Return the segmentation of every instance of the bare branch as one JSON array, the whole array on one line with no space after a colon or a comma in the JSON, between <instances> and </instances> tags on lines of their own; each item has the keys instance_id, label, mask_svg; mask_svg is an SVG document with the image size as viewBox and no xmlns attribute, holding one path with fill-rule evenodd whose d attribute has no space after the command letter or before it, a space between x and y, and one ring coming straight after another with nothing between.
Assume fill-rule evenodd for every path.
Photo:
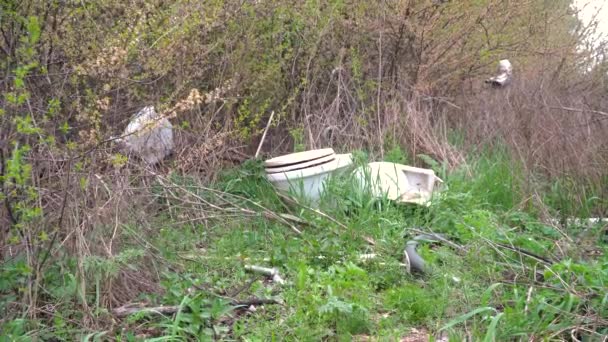
<instances>
[{"instance_id":1,"label":"bare branch","mask_svg":"<svg viewBox=\"0 0 608 342\"><path fill-rule=\"evenodd\" d=\"M606 112L596 110L586 109L581 109L568 107L560 106L552 106L548 108L557 109L559 109L574 112L580 112L585 113L583 112L588 112L608 117L608 113Z\"/></svg>"},{"instance_id":2,"label":"bare branch","mask_svg":"<svg viewBox=\"0 0 608 342\"><path fill-rule=\"evenodd\" d=\"M128 305L126 305L121 307L113 309L112 312L117 318L123 318L134 314L141 313L167 315L171 315L176 313L181 310L179 305L171 306L143 307ZM259 298L255 297L250 299L241 301L233 300L229 304L242 308L247 308L253 305L281 304L278 300L270 298ZM188 307L181 307L182 311L189 311Z\"/></svg>"}]
</instances>

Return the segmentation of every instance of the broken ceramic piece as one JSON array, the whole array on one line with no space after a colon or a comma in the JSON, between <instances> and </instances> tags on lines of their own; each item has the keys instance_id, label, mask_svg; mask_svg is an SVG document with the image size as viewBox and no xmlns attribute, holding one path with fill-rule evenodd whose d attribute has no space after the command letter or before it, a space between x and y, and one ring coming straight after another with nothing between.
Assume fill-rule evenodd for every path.
<instances>
[{"instance_id":1,"label":"broken ceramic piece","mask_svg":"<svg viewBox=\"0 0 608 342\"><path fill-rule=\"evenodd\" d=\"M501 87L506 85L510 83L512 76L512 66L509 60L505 59L499 61L498 73L496 76L492 77L484 82L497 86Z\"/></svg>"},{"instance_id":2,"label":"broken ceramic piece","mask_svg":"<svg viewBox=\"0 0 608 342\"><path fill-rule=\"evenodd\" d=\"M443 182L435 174L433 170L414 167L401 164L386 162L372 162L355 170L355 176L359 181L360 186L365 189L369 189L375 197L386 197L391 200L406 203L413 203L423 205L428 205L432 196L436 182Z\"/></svg>"}]
</instances>

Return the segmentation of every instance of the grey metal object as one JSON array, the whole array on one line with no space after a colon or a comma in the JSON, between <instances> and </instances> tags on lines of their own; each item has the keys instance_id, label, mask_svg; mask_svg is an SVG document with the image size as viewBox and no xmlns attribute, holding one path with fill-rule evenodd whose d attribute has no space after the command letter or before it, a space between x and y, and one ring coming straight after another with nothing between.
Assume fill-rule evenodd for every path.
<instances>
[{"instance_id":1,"label":"grey metal object","mask_svg":"<svg viewBox=\"0 0 608 342\"><path fill-rule=\"evenodd\" d=\"M245 265L245 270L248 271L261 274L271 278L273 282L274 282L281 285L285 284L285 280L279 275L279 270L276 268L269 268L253 265Z\"/></svg>"},{"instance_id":2,"label":"grey metal object","mask_svg":"<svg viewBox=\"0 0 608 342\"><path fill-rule=\"evenodd\" d=\"M440 242L446 240L444 236L440 234L420 234L415 237L411 240L407 241L404 251L404 260L409 273L417 272L418 273L424 273L428 270L425 262L423 258L417 253L416 249L419 243L423 241Z\"/></svg>"}]
</instances>

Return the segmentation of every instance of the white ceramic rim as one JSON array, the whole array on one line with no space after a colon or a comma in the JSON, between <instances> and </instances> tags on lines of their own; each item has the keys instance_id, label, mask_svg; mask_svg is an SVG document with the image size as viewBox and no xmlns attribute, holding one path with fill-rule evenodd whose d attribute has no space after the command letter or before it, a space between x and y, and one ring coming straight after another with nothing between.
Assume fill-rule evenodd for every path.
<instances>
[{"instance_id":1,"label":"white ceramic rim","mask_svg":"<svg viewBox=\"0 0 608 342\"><path fill-rule=\"evenodd\" d=\"M336 158L336 154L332 154L325 157L323 157L306 162L288 166L282 167L267 167L264 171L268 174L272 174L285 172L294 171L311 167L321 166L321 165L332 161Z\"/></svg>"},{"instance_id":2,"label":"white ceramic rim","mask_svg":"<svg viewBox=\"0 0 608 342\"><path fill-rule=\"evenodd\" d=\"M267 168L272 167L286 167L307 162L332 155L336 154L332 148L326 148L324 149L312 150L301 152L293 153L269 159L264 162L264 166Z\"/></svg>"},{"instance_id":3,"label":"white ceramic rim","mask_svg":"<svg viewBox=\"0 0 608 342\"><path fill-rule=\"evenodd\" d=\"M314 167L311 167L299 170L269 174L265 175L270 182L297 181L299 179L307 178L313 176L334 171L348 166L352 164L352 160L347 160L346 156L350 159L350 154L342 154L340 155L336 155L335 159L328 163Z\"/></svg>"}]
</instances>

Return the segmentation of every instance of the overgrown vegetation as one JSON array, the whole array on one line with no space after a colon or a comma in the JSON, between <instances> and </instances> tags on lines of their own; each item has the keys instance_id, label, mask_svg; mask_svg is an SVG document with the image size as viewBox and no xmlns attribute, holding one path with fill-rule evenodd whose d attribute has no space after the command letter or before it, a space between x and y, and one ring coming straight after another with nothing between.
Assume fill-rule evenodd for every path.
<instances>
[{"instance_id":1,"label":"overgrown vegetation","mask_svg":"<svg viewBox=\"0 0 608 342\"><path fill-rule=\"evenodd\" d=\"M594 26L582 24L568 0L550 1L298 1L12 1L0 0L0 202L0 340L208 340L392 340L448 336L452 340L602 340L608 333L608 231L605 223L587 224L585 218L608 216L607 63L605 41L591 41ZM252 157L271 110L277 114L264 143L263 156L329 146L343 152L356 150L357 162L385 160L433 168L446 184L429 208L401 206L360 191L349 177L332 179L318 212L278 196L263 176L261 163ZM176 128L176 151L163 165L151 167L117 149L111 141L139 108L153 104ZM422 244L419 250L432 269L424 276L407 274L402 264L406 238L429 231L445 234L452 243ZM505 89L489 89L482 84L502 57L514 63L515 80ZM246 263L277 268L288 283L282 286L245 271ZM164 305L172 312L119 315L115 309L157 307ZM364 261L359 256L374 253L377 257Z\"/></svg>"}]
</instances>

